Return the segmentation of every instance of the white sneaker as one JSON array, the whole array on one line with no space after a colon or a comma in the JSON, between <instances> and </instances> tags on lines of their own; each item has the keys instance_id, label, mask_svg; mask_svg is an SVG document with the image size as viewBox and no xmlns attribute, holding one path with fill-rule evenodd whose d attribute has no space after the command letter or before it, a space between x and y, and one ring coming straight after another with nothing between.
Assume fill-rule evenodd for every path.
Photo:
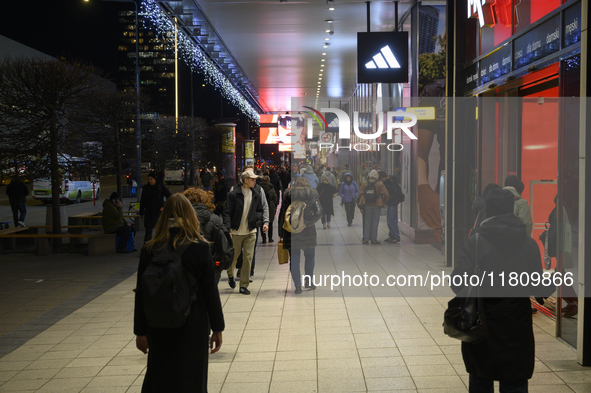
<instances>
[{"instance_id":1,"label":"white sneaker","mask_svg":"<svg viewBox=\"0 0 591 393\"><path fill-rule=\"evenodd\" d=\"M23 228L27 226L21 221L18 221L17 225L18 227L22 227Z\"/></svg>"}]
</instances>

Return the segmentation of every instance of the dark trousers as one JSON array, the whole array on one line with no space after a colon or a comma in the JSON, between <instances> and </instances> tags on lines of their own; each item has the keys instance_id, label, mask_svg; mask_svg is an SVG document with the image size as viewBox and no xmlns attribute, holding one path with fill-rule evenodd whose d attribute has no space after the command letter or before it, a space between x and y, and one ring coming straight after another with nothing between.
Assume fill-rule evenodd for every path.
<instances>
[{"instance_id":1,"label":"dark trousers","mask_svg":"<svg viewBox=\"0 0 591 393\"><path fill-rule=\"evenodd\" d=\"M469 374L469 393L494 393L494 381L492 380L478 377L473 374ZM503 381L499 381L499 388L500 393L528 393L528 380L522 380L520 381L513 381L509 382Z\"/></svg>"},{"instance_id":2,"label":"dark trousers","mask_svg":"<svg viewBox=\"0 0 591 393\"><path fill-rule=\"evenodd\" d=\"M22 204L15 204L11 205L13 215L14 225L16 227L17 227L19 221L24 223L24 222L26 215L26 206L23 202ZM19 212L20 214L20 220L19 217Z\"/></svg>"},{"instance_id":3,"label":"dark trousers","mask_svg":"<svg viewBox=\"0 0 591 393\"><path fill-rule=\"evenodd\" d=\"M258 242L259 229L258 231L257 229L255 241L255 245L253 252L253 258L252 256L250 275L254 275L255 260L257 247L256 246ZM241 248L240 253L240 254L237 260L236 266L238 273L241 270L243 262L243 253Z\"/></svg>"},{"instance_id":4,"label":"dark trousers","mask_svg":"<svg viewBox=\"0 0 591 393\"><path fill-rule=\"evenodd\" d=\"M152 238L152 236L153 228L145 228L145 231L144 244L151 240Z\"/></svg>"},{"instance_id":5,"label":"dark trousers","mask_svg":"<svg viewBox=\"0 0 591 393\"><path fill-rule=\"evenodd\" d=\"M355 206L355 202L344 202L344 206L346 214L347 222L349 224L351 224L353 222L354 218Z\"/></svg>"},{"instance_id":6,"label":"dark trousers","mask_svg":"<svg viewBox=\"0 0 591 393\"><path fill-rule=\"evenodd\" d=\"M266 242L267 236L268 233L269 240L273 240L273 225L274 221L270 221L268 227L268 232L266 233L262 232L262 227L260 228L262 240Z\"/></svg>"},{"instance_id":7,"label":"dark trousers","mask_svg":"<svg viewBox=\"0 0 591 393\"><path fill-rule=\"evenodd\" d=\"M127 244L129 240L129 237L132 232L135 237L136 229L134 226L121 226L115 231L116 235L120 237L119 246L119 251L126 250Z\"/></svg>"}]
</instances>

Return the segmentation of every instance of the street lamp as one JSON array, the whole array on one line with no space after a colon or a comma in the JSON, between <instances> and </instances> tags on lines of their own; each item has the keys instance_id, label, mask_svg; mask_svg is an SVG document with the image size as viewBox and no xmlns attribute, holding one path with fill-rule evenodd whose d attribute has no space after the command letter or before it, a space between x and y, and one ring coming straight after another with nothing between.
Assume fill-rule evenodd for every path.
<instances>
[{"instance_id":1,"label":"street lamp","mask_svg":"<svg viewBox=\"0 0 591 393\"><path fill-rule=\"evenodd\" d=\"M138 8L136 0L103 0L101 1L114 2L120 2L133 3L135 7L135 47L136 51L135 62L135 68L136 100L136 118L135 131L136 153L136 179L138 190L142 189L141 156L141 132L140 121L141 117L140 102L140 81L139 58L139 40L138 17ZM136 193L138 202L141 196L141 191ZM85 0L83 1L87 2L90 0Z\"/></svg>"}]
</instances>

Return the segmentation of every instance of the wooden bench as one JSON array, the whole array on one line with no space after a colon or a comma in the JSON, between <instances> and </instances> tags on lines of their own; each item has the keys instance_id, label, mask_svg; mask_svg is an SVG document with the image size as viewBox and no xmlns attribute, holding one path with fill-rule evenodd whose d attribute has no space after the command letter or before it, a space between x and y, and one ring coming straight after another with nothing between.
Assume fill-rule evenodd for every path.
<instances>
[{"instance_id":1,"label":"wooden bench","mask_svg":"<svg viewBox=\"0 0 591 393\"><path fill-rule=\"evenodd\" d=\"M107 234L103 233L91 234L43 234L27 233L23 234L14 233L10 234L0 234L0 238L13 239L34 239L37 243L37 255L47 255L52 252L52 247L50 239L62 238L79 239L88 239L88 255L94 256L97 255L105 255L115 253L116 234Z\"/></svg>"}]
</instances>

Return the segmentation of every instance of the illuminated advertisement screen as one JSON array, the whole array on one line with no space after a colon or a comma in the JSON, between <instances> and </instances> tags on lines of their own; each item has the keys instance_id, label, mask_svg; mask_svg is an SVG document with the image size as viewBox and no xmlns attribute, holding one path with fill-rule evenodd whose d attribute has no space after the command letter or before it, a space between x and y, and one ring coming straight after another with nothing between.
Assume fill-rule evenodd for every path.
<instances>
[{"instance_id":1,"label":"illuminated advertisement screen","mask_svg":"<svg viewBox=\"0 0 591 393\"><path fill-rule=\"evenodd\" d=\"M279 115L275 114L264 114L260 116L260 143L265 144L276 144L280 142L278 138L278 121Z\"/></svg>"}]
</instances>

